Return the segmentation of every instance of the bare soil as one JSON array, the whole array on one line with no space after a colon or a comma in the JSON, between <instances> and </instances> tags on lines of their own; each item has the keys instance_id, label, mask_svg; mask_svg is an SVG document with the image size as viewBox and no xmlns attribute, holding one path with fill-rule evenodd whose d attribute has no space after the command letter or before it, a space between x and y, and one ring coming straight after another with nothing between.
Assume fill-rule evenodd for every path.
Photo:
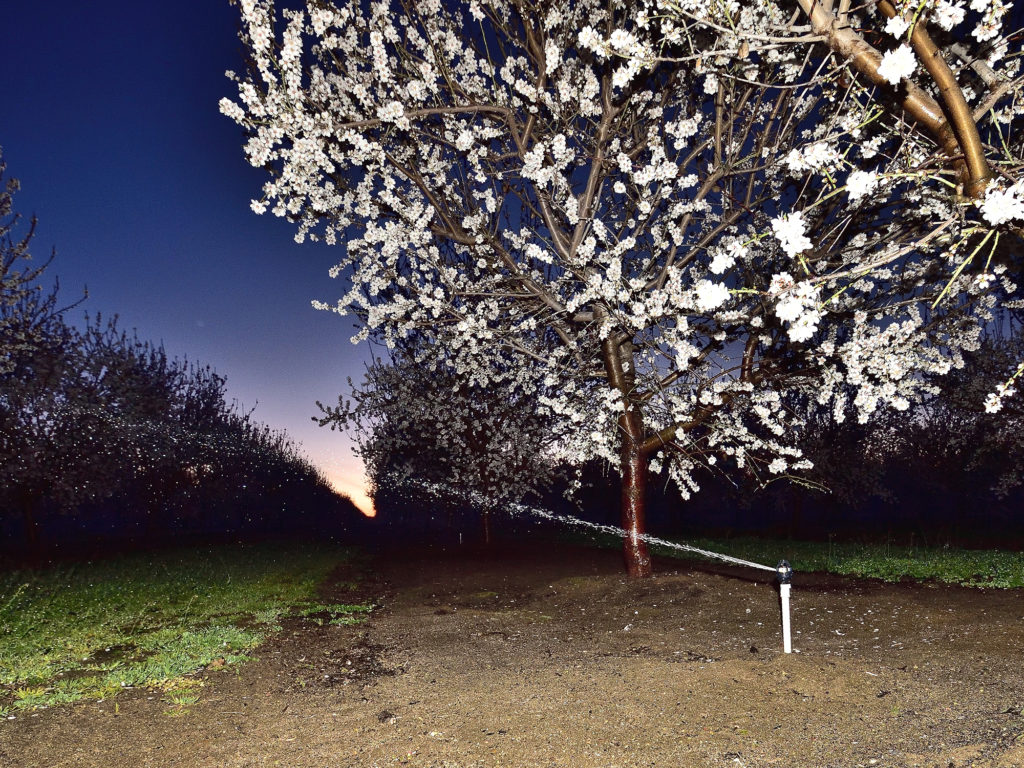
<instances>
[{"instance_id":1,"label":"bare soil","mask_svg":"<svg viewBox=\"0 0 1024 768\"><path fill-rule=\"evenodd\" d=\"M1024 767L1024 595L1019 591L971 590L928 584L887 584L797 573L793 594L794 654L782 654L778 594L770 573L663 561L650 581L627 581L617 552L540 545L489 552L394 552L378 557L363 588L379 607L366 625L336 628L295 622L258 651L259 660L236 669L207 670L199 702L182 711L156 691L134 691L113 700L27 714L0 724L0 765L21 768L152 766L271 766L332 768L404 765L436 768L531 767L877 766ZM325 598L352 601L340 585L352 576L341 571L325 588Z\"/></svg>"}]
</instances>

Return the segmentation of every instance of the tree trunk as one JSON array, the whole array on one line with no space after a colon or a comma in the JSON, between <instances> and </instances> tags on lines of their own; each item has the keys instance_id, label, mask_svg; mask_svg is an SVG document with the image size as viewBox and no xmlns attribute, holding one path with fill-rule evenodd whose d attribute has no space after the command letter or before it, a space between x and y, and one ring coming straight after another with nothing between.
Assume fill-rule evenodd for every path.
<instances>
[{"instance_id":1,"label":"tree trunk","mask_svg":"<svg viewBox=\"0 0 1024 768\"><path fill-rule=\"evenodd\" d=\"M624 540L624 558L628 576L632 578L646 578L652 576L652 566L647 546L640 536L646 532L645 522L646 489L648 469L648 457L642 448L644 441L644 426L639 404L635 398L635 372L634 347L631 337L611 331L602 341L602 356L609 385L621 394L623 410L618 422L621 443L620 460L620 472L622 485L621 506L622 527L626 533ZM607 319L607 310L599 305L595 309L595 317Z\"/></svg>"},{"instance_id":2,"label":"tree trunk","mask_svg":"<svg viewBox=\"0 0 1024 768\"><path fill-rule=\"evenodd\" d=\"M482 539L485 547L489 547L492 542L490 510L483 509L481 514L482 518Z\"/></svg>"},{"instance_id":3,"label":"tree trunk","mask_svg":"<svg viewBox=\"0 0 1024 768\"><path fill-rule=\"evenodd\" d=\"M634 440L632 433L637 430L627 428L626 422L633 422L633 426L639 424L640 420L636 413L623 415L620 419L622 431L621 474L622 489L621 496L621 513L622 527L627 533L624 539L624 557L628 576L632 578L646 578L652 575L652 565L646 542L639 538L645 531L646 490L648 471L648 460L639 448L638 441Z\"/></svg>"},{"instance_id":4,"label":"tree trunk","mask_svg":"<svg viewBox=\"0 0 1024 768\"><path fill-rule=\"evenodd\" d=\"M38 523L35 513L35 501L31 493L24 493L22 500L22 512L26 545L26 552L29 562L36 563L42 560L42 549Z\"/></svg>"}]
</instances>

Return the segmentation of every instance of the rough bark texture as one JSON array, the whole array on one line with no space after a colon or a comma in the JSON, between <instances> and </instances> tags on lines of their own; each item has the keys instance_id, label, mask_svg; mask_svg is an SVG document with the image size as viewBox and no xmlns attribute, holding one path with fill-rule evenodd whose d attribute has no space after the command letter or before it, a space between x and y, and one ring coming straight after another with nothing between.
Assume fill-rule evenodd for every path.
<instances>
[{"instance_id":1,"label":"rough bark texture","mask_svg":"<svg viewBox=\"0 0 1024 768\"><path fill-rule=\"evenodd\" d=\"M644 448L644 427L639 405L635 397L635 370L632 340L611 333L602 343L602 355L609 384L622 395L623 413L618 422L620 442L620 472L622 485L621 508L621 526L627 533L624 539L624 557L628 575L633 578L646 578L652 575L652 567L647 545L639 537L646 532L645 525L646 486L648 470L648 455Z\"/></svg>"},{"instance_id":2,"label":"rough bark texture","mask_svg":"<svg viewBox=\"0 0 1024 768\"><path fill-rule=\"evenodd\" d=\"M622 489L621 498L621 513L622 527L628 533L624 540L624 555L627 572L631 578L645 578L652 575L652 565L647 545L639 536L646 532L645 521L646 490L648 471L648 459L640 447L643 437L641 419L635 411L624 414L619 421L622 437L621 466Z\"/></svg>"}]
</instances>

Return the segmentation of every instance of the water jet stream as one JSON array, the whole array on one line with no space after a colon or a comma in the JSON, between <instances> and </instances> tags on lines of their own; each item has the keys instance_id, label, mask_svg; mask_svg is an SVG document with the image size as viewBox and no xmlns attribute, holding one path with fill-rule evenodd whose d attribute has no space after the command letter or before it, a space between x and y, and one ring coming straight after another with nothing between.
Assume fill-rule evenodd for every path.
<instances>
[{"instance_id":1,"label":"water jet stream","mask_svg":"<svg viewBox=\"0 0 1024 768\"><path fill-rule=\"evenodd\" d=\"M773 567L689 545L658 538L647 534L641 534L637 537L651 545L656 545L694 554L728 563L776 573L780 584L780 595L785 653L792 653L790 627L790 596L792 569L788 562L782 559L777 567ZM621 527L591 522L571 515L559 514L539 507L513 502L506 505L506 510L513 516L530 516L570 526L576 526L623 538L632 534ZM496 505L480 492L459 490L437 483L431 483L406 477L398 479L400 484L424 491L437 497L451 494L482 508L493 509Z\"/></svg>"}]
</instances>

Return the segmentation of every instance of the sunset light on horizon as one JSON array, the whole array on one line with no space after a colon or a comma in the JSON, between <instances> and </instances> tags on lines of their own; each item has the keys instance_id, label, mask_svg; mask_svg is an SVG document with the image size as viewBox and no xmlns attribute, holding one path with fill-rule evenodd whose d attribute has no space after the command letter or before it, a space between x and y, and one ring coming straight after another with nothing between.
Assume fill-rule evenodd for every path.
<instances>
[{"instance_id":1,"label":"sunset light on horizon","mask_svg":"<svg viewBox=\"0 0 1024 768\"><path fill-rule=\"evenodd\" d=\"M327 478L335 491L349 498L359 511L368 518L376 517L376 511L372 499L369 495L365 486L353 481L347 476Z\"/></svg>"}]
</instances>

